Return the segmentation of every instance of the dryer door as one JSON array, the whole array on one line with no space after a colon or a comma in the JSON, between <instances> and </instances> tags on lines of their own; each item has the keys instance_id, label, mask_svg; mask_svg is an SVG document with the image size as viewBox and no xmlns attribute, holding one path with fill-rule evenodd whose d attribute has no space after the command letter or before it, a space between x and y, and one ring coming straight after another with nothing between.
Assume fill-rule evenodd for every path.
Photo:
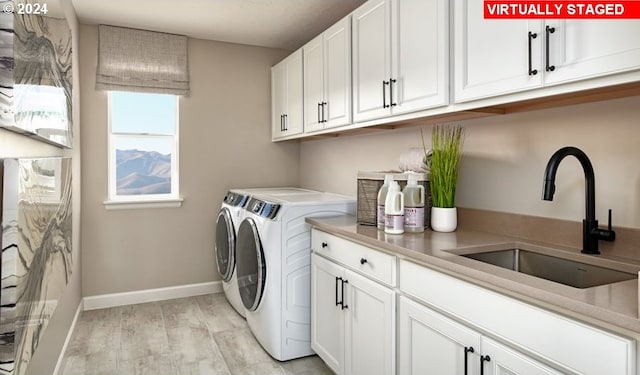
<instances>
[{"instance_id":1,"label":"dryer door","mask_svg":"<svg viewBox=\"0 0 640 375\"><path fill-rule=\"evenodd\" d=\"M230 210L224 206L220 211L217 218L216 225L215 254L217 263L217 268L224 282L228 282L231 278L233 274L235 266L236 240L235 230Z\"/></svg>"},{"instance_id":2,"label":"dryer door","mask_svg":"<svg viewBox=\"0 0 640 375\"><path fill-rule=\"evenodd\" d=\"M237 248L237 273L238 285L241 298L244 305L249 311L255 311L259 305L263 292L266 279L266 269L263 249L257 227L255 221L251 218L245 218L241 224L238 231Z\"/></svg>"}]
</instances>

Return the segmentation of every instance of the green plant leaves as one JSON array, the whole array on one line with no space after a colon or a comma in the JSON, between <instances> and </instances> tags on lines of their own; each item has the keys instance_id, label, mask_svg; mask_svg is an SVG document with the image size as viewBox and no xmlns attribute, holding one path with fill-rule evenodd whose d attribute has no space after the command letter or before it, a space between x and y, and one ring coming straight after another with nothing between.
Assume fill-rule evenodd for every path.
<instances>
[{"instance_id":1,"label":"green plant leaves","mask_svg":"<svg viewBox=\"0 0 640 375\"><path fill-rule=\"evenodd\" d=\"M462 148L464 141L464 128L458 125L451 126L435 125L432 130L432 141L430 177L430 185L433 203L433 207L439 207L448 208L455 207L455 196L457 185L460 164L462 156ZM423 147L427 153L423 135L421 130L423 141Z\"/></svg>"}]
</instances>

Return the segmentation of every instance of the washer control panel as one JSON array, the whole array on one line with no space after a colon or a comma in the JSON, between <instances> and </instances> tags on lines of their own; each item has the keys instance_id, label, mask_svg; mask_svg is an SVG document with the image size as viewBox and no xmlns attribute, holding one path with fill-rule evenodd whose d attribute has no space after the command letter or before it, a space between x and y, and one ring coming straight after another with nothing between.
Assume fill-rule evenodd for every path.
<instances>
[{"instance_id":1,"label":"washer control panel","mask_svg":"<svg viewBox=\"0 0 640 375\"><path fill-rule=\"evenodd\" d=\"M230 191L228 191L223 200L223 202L232 206L237 207L244 207L249 199L248 195L241 194Z\"/></svg>"},{"instance_id":2,"label":"washer control panel","mask_svg":"<svg viewBox=\"0 0 640 375\"><path fill-rule=\"evenodd\" d=\"M255 214L259 216L273 220L276 216L281 205L274 203L254 198L251 198L246 206L246 210Z\"/></svg>"}]
</instances>

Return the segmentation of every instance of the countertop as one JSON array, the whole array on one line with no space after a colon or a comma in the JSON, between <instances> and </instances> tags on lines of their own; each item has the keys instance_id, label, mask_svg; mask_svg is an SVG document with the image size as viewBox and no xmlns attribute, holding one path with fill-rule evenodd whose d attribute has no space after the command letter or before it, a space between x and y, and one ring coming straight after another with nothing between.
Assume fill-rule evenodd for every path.
<instances>
[{"instance_id":1,"label":"countertop","mask_svg":"<svg viewBox=\"0 0 640 375\"><path fill-rule=\"evenodd\" d=\"M407 233L400 235L386 234L375 227L356 224L355 216L341 215L341 216L305 219L307 223L318 229L396 256L400 259L406 259L461 279L536 305L636 339L640 339L640 321L638 317L638 280L636 279L584 289L580 289L520 273L463 257L447 250L463 252L465 248L488 247L496 246L496 250L508 244L530 244L571 259L593 264L607 266L631 273L639 273L640 263L631 261L609 258L604 255L593 256L580 254L578 250L539 242L519 239L495 234L460 229L451 233L442 233L426 230L422 233Z\"/></svg>"}]
</instances>

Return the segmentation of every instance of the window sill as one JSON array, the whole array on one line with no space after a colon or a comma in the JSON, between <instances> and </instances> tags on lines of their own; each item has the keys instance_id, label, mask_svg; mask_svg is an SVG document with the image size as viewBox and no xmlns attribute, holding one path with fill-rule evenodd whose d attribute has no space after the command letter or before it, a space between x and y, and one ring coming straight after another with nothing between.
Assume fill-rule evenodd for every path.
<instances>
[{"instance_id":1,"label":"window sill","mask_svg":"<svg viewBox=\"0 0 640 375\"><path fill-rule=\"evenodd\" d=\"M182 206L184 199L180 198L173 199L151 200L125 201L116 201L108 200L103 202L105 209L110 210L137 209L169 208L178 208Z\"/></svg>"}]
</instances>

